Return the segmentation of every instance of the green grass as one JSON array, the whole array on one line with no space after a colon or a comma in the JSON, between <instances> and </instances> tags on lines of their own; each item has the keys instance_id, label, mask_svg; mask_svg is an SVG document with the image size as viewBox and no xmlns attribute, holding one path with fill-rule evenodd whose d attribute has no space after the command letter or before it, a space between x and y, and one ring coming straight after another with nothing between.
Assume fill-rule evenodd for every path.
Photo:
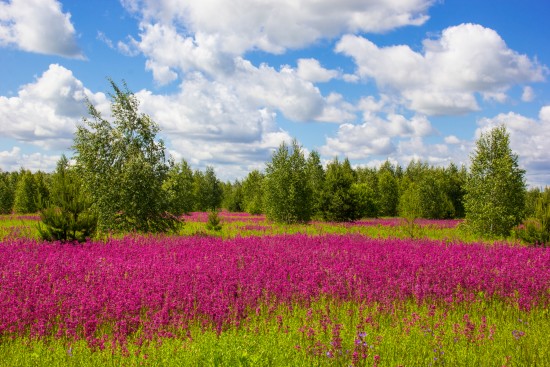
<instances>
[{"instance_id":1,"label":"green grass","mask_svg":"<svg viewBox=\"0 0 550 367\"><path fill-rule=\"evenodd\" d=\"M38 221L34 220L26 219L16 215L0 215L0 240L7 238L38 238L39 236L37 226Z\"/></svg>"},{"instance_id":2,"label":"green grass","mask_svg":"<svg viewBox=\"0 0 550 367\"><path fill-rule=\"evenodd\" d=\"M125 348L112 348L108 342L103 350L90 348L84 341L11 339L5 337L0 344L0 366L259 366L505 366L550 366L550 319L547 309L536 309L526 313L499 301L455 305L449 308L415 304L411 302L387 309L325 299L320 299L308 306L302 305L271 307L267 305L253 313L242 324L229 326L219 334L210 328L199 324L190 326L189 333L181 331L175 338L165 338L138 346L133 341ZM353 352L358 352L358 358L354 359ZM138 333L133 340L140 339Z\"/></svg>"},{"instance_id":3,"label":"green grass","mask_svg":"<svg viewBox=\"0 0 550 367\"><path fill-rule=\"evenodd\" d=\"M427 238L449 242L471 243L476 242L511 242L519 244L519 241L513 238L498 238L482 239L468 231L464 226L458 226L454 228L439 228L432 226L424 227L416 226L412 229L405 224L393 227L380 225L361 226L349 225L342 223L332 223L314 222L307 224L278 224L265 220L257 222L238 221L230 222L222 219L220 231L208 230L205 222L186 221L177 234L183 236L218 236L224 238L286 234L294 234L298 233L311 235L336 234L358 234L373 238ZM37 228L39 221L13 215L0 215L0 240L7 238L24 238L39 239L39 234ZM112 235L99 235L97 239L105 239ZM121 237L125 234L118 234L114 237Z\"/></svg>"},{"instance_id":4,"label":"green grass","mask_svg":"<svg viewBox=\"0 0 550 367\"><path fill-rule=\"evenodd\" d=\"M406 224L392 227L380 225L364 226L352 226L340 223L327 223L315 222L308 224L278 224L267 221L258 222L253 226L261 226L261 229L249 229L250 223L244 221L226 222L222 219L220 231L210 231L206 229L206 223L200 222L186 222L177 235L188 236L198 235L209 236L218 236L224 238L271 235L300 233L314 236L328 234L357 234L373 238L428 238L447 242L464 243L485 242L490 243L501 242L520 243L514 238L500 238L482 239L468 231L463 225L453 228L439 228L431 226L425 227L416 226L412 231Z\"/></svg>"},{"instance_id":5,"label":"green grass","mask_svg":"<svg viewBox=\"0 0 550 367\"><path fill-rule=\"evenodd\" d=\"M308 305L265 305L254 311L240 325L229 325L220 333L198 322L185 330L173 330L174 338L162 337L138 346L141 336L139 332L131 337L128 346L105 344L105 348L91 347L86 341L49 338L33 339L5 335L0 338L0 366L351 366L550 366L550 317L548 309L537 308L527 312L498 300L484 300L447 307L443 305L418 305L411 301L405 304L399 304L390 309L328 299L319 299ZM462 227L452 228L417 227L412 230L406 226L348 226L343 224L321 223L282 225L267 222L226 222L222 221L222 230L209 232L203 222L186 222L178 235L197 235L230 237L301 233L312 235L354 233L376 238L392 238L423 237L450 242L481 242ZM0 216L0 238L38 238L37 221L13 216Z\"/></svg>"}]
</instances>

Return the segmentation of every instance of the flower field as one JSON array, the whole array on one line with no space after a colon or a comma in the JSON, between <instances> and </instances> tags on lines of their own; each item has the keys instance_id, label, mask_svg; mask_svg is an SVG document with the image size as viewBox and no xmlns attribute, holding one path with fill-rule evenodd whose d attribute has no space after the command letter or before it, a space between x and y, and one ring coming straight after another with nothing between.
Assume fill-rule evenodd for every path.
<instances>
[{"instance_id":1,"label":"flower field","mask_svg":"<svg viewBox=\"0 0 550 367\"><path fill-rule=\"evenodd\" d=\"M292 234L241 236L130 236L79 245L42 243L33 239L8 237L0 243L0 366L59 365L198 366L203 365L272 366L513 366L550 365L550 314L550 251L544 248L531 248L510 244L465 243L449 240L390 238L372 238L356 233L328 233L313 235L296 232ZM253 228L270 226L261 219L228 221L229 213L223 217L226 228L231 223ZM187 224L199 225L203 218L196 214ZM454 226L443 224L439 228L443 232ZM435 231L436 223L425 223Z\"/></svg>"}]
</instances>

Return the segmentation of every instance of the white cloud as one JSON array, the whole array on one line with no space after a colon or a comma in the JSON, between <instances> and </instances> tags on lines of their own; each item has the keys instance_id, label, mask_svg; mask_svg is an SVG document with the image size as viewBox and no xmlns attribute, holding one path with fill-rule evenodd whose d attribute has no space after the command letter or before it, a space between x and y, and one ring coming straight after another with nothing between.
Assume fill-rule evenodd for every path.
<instances>
[{"instance_id":1,"label":"white cloud","mask_svg":"<svg viewBox=\"0 0 550 367\"><path fill-rule=\"evenodd\" d=\"M60 159L60 155L46 155L42 153L33 153L29 154L23 153L19 147L15 146L9 151L0 151L0 166L5 171L17 171L21 168L25 168L34 172L39 171L49 172L55 170L56 162Z\"/></svg>"},{"instance_id":2,"label":"white cloud","mask_svg":"<svg viewBox=\"0 0 550 367\"><path fill-rule=\"evenodd\" d=\"M422 116L415 116L410 119L398 114L391 113L384 119L377 116L370 116L370 119L359 125L346 123L341 125L335 137L327 137L325 145L320 148L321 153L328 156L346 156L352 159L364 159L379 155L390 155L396 152L398 142L405 138L411 138L427 136L433 134L434 130L428 120Z\"/></svg>"},{"instance_id":3,"label":"white cloud","mask_svg":"<svg viewBox=\"0 0 550 367\"><path fill-rule=\"evenodd\" d=\"M330 70L323 68L320 64L318 60L309 58L311 59L299 59L297 67L297 75L302 79L313 83L318 82L327 82L339 76L339 72L335 70Z\"/></svg>"},{"instance_id":4,"label":"white cloud","mask_svg":"<svg viewBox=\"0 0 550 367\"><path fill-rule=\"evenodd\" d=\"M506 114L500 114L493 118L487 118L481 119L478 123L479 127L476 131L476 139L482 131L487 131L495 126L504 125L510 134L510 146L513 151L518 154L520 163L526 170L528 183L535 185L539 185L550 182L550 156L548 152L550 137L550 106L546 106L540 109L539 119L532 119L516 113L511 112Z\"/></svg>"},{"instance_id":5,"label":"white cloud","mask_svg":"<svg viewBox=\"0 0 550 367\"><path fill-rule=\"evenodd\" d=\"M288 133L278 128L275 121L276 115L271 107L262 107L240 97L238 89L230 87L226 84L209 80L199 73L194 73L182 84L179 93L172 95L156 95L148 91L141 91L135 94L141 102L141 110L151 116L154 121L158 122L175 158L185 158L195 167L203 168L207 163L223 168L223 177L235 177L249 169L257 168L269 159L271 152L283 141L290 141L291 137Z\"/></svg>"},{"instance_id":6,"label":"white cloud","mask_svg":"<svg viewBox=\"0 0 550 367\"><path fill-rule=\"evenodd\" d=\"M439 39L428 39L423 42L424 49L422 53L413 51L410 47L404 45L384 47L379 47L370 41L360 36L346 35L337 44L335 51L352 57L357 65L357 74L364 79L373 79L381 89L402 97L410 109L431 115L463 113L480 109L475 95L480 92L484 98L503 102L507 98L505 91L514 84L543 81L548 70L529 58L510 49L495 31L475 24L462 24L444 30Z\"/></svg>"},{"instance_id":7,"label":"white cloud","mask_svg":"<svg viewBox=\"0 0 550 367\"><path fill-rule=\"evenodd\" d=\"M455 136L453 135L449 135L451 136L447 136L444 138L444 142L447 144L453 145L460 144L460 140Z\"/></svg>"},{"instance_id":8,"label":"white cloud","mask_svg":"<svg viewBox=\"0 0 550 367\"><path fill-rule=\"evenodd\" d=\"M233 72L235 58L243 56L246 52L257 50L278 54L283 53L288 49L296 49L308 46L322 39L332 39L346 32L383 32L402 26L423 24L428 18L425 14L435 0L395 0L381 2L377 0L360 1L346 0L335 2L331 0L267 0L263 1L247 0L164 1L142 0L123 0L122 4L140 19L140 38L118 46L122 50L139 50L149 60L147 66L159 83L167 83L187 72L200 71L211 76ZM299 68L301 76L310 81L325 81L334 77L333 71L324 69L307 58ZM346 80L354 79L352 75L345 75Z\"/></svg>"},{"instance_id":9,"label":"white cloud","mask_svg":"<svg viewBox=\"0 0 550 367\"><path fill-rule=\"evenodd\" d=\"M533 101L535 97L535 93L532 87L528 86L525 86L522 93L521 100L525 102L529 102Z\"/></svg>"},{"instance_id":10,"label":"white cloud","mask_svg":"<svg viewBox=\"0 0 550 367\"><path fill-rule=\"evenodd\" d=\"M56 64L52 64L35 82L22 86L19 91L17 96L11 97L0 96L0 120L2 124L3 136L51 149L68 149L72 143L72 138L76 125L87 113L87 108L85 102L86 97L102 111L108 110L108 101L102 93L93 94L83 86L81 82L73 76L72 72Z\"/></svg>"},{"instance_id":11,"label":"white cloud","mask_svg":"<svg viewBox=\"0 0 550 367\"><path fill-rule=\"evenodd\" d=\"M63 13L61 3L56 0L12 0L7 2L0 2L0 46L14 46L22 50L36 53L56 55L73 58L84 58L75 40L75 30L70 20L71 14Z\"/></svg>"},{"instance_id":12,"label":"white cloud","mask_svg":"<svg viewBox=\"0 0 550 367\"><path fill-rule=\"evenodd\" d=\"M298 78L294 69L287 67L283 67L278 71L265 64L256 67L246 60L239 58L236 61L236 70L231 76L219 78L225 84L234 86L236 93L247 103L259 107L269 107L280 110L288 118L295 121L312 121L322 114L325 105L325 101L318 88L311 83Z\"/></svg>"},{"instance_id":13,"label":"white cloud","mask_svg":"<svg viewBox=\"0 0 550 367\"><path fill-rule=\"evenodd\" d=\"M272 53L281 53L290 48L301 48L324 38L333 38L345 32L383 32L407 25L421 25L428 19L426 13L434 0L397 0L387 1L369 0L365 1L345 0L335 2L331 0L268 0L263 1L247 0L226 1L222 0L184 1L122 0L123 5L131 12L138 13L144 23L153 24L173 25L184 30L188 34L219 38L217 46L220 51L241 56L245 51L258 49Z\"/></svg>"},{"instance_id":14,"label":"white cloud","mask_svg":"<svg viewBox=\"0 0 550 367\"><path fill-rule=\"evenodd\" d=\"M290 135L276 125L275 107L258 105L253 101L242 98L238 91L240 87L228 87L228 84L209 80L199 73L194 73L182 84L180 92L172 95L158 95L146 90L137 92L136 97L141 101L140 110L150 115L161 127L161 135L176 158L186 158L195 168L204 168L206 164L212 164L221 169L220 177L237 177L254 168L260 168L282 141L291 141ZM73 134L77 125L87 113L85 98L89 99L106 118L110 120L110 100L102 93L91 93L70 71L53 63L45 72L32 83L21 86L17 96L11 97L0 96L0 121L4 121L1 127L3 138L36 145L56 152L66 151L72 144ZM59 156L50 156L39 153L24 154L19 147L8 151L0 152L0 167L5 170L13 170L22 167L34 169L53 168ZM275 88L267 79L263 88ZM268 75L277 71L269 70L264 72ZM292 80L301 81L295 75ZM256 72L262 74L260 68ZM280 93L284 94L284 87Z\"/></svg>"},{"instance_id":15,"label":"white cloud","mask_svg":"<svg viewBox=\"0 0 550 367\"><path fill-rule=\"evenodd\" d=\"M316 117L316 121L325 122L336 122L334 123L353 122L357 117L355 113L357 108L351 104L347 102L341 94L335 93L331 93L326 97L325 102L325 106L320 116Z\"/></svg>"}]
</instances>

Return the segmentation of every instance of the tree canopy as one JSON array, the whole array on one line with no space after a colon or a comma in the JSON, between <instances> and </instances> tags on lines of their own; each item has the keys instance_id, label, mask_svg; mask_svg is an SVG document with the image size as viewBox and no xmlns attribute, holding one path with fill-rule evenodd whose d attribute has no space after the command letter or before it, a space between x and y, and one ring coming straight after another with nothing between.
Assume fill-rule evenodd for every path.
<instances>
[{"instance_id":1,"label":"tree canopy","mask_svg":"<svg viewBox=\"0 0 550 367\"><path fill-rule=\"evenodd\" d=\"M470 174L465 185L465 207L467 224L477 233L488 235L508 235L513 226L517 225L523 218L526 191L524 177L525 171L519 168L517 155L509 148L509 135L504 126L499 126L481 135L477 141L475 150L471 156Z\"/></svg>"},{"instance_id":2,"label":"tree canopy","mask_svg":"<svg viewBox=\"0 0 550 367\"><path fill-rule=\"evenodd\" d=\"M169 169L163 141L155 139L160 127L148 115L138 112L139 103L134 94L130 92L125 83L123 90L110 79L114 92L111 96L111 109L112 121L105 119L94 105L88 103L90 118L86 118L76 131L73 146L78 169L93 200L99 216L98 226L102 230L113 230L149 232L161 232L176 228L175 219L168 214L169 203L162 186Z\"/></svg>"}]
</instances>

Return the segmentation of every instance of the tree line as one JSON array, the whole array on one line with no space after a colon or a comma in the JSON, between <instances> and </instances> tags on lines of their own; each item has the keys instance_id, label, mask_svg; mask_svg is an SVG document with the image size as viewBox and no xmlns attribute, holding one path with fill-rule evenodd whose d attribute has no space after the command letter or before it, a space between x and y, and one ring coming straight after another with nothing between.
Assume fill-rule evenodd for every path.
<instances>
[{"instance_id":1,"label":"tree line","mask_svg":"<svg viewBox=\"0 0 550 367\"><path fill-rule=\"evenodd\" d=\"M45 227L40 230L45 239L84 239L98 230L102 232L115 231L164 232L177 229L182 215L190 212L224 209L266 215L269 220L285 223L306 223L313 219L338 222L352 221L366 217L400 216L413 220L417 218L443 219L464 218L471 229L480 234L505 236L527 217L522 234L532 242L541 242L550 218L549 189L526 189L523 170L519 168L517 155L510 150L508 133L502 126L485 133L478 139L469 170L451 163L446 167L436 167L420 161L412 161L405 167L387 161L378 168L352 166L349 160L335 158L324 166L317 151L306 154L296 140L288 144L282 143L273 154L264 171L254 170L243 179L232 182L221 182L210 165L205 171L193 170L186 160L175 162L167 155L163 141L157 138L160 128L149 116L138 112L138 100L125 84L122 89L111 80L111 121L106 120L92 104L88 102L89 114L78 127L74 137L72 163L63 156L54 173L32 172L24 169L16 172L0 172L0 213L40 213Z\"/></svg>"}]
</instances>

